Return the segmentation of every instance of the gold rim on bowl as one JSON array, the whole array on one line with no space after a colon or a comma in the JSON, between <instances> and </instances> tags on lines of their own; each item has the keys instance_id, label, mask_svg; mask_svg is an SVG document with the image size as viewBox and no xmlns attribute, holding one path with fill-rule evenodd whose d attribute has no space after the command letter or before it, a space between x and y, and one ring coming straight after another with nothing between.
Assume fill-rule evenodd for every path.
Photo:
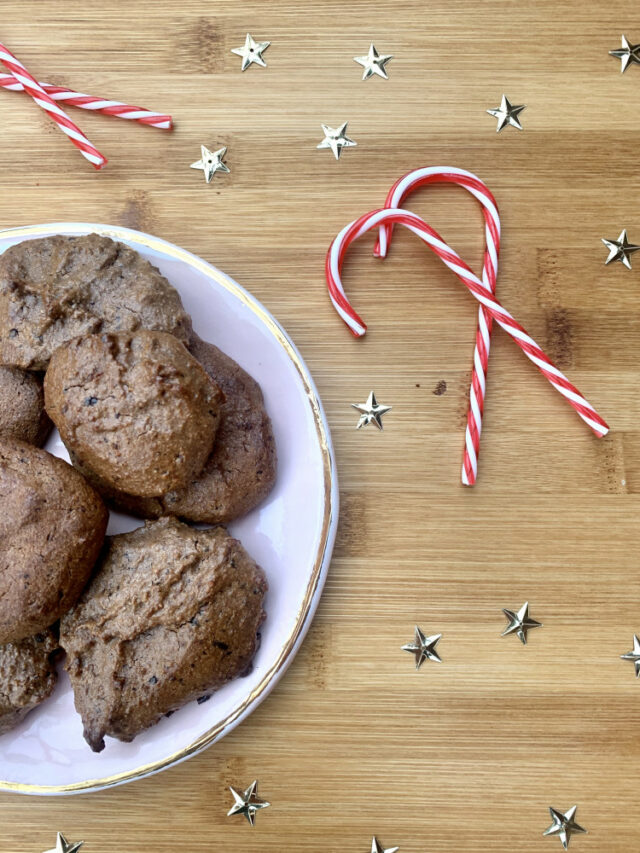
<instances>
[{"instance_id":1,"label":"gold rim on bowl","mask_svg":"<svg viewBox=\"0 0 640 853\"><path fill-rule=\"evenodd\" d=\"M277 659L251 693L225 718L187 746L170 755L132 770L110 776L64 785L43 786L0 780L0 790L29 794L68 794L102 790L149 776L183 761L204 750L234 728L248 712L251 707L258 704L275 684L293 658L295 652L309 626L326 573L332 549L337 519L337 482L332 447L327 423L313 382L301 357L283 329L267 310L246 291L230 278L198 257L164 240L125 227L98 225L83 223L51 223L0 230L0 239L33 237L55 233L80 234L93 232L116 239L134 242L186 263L233 294L263 322L294 364L304 388L312 413L323 461L324 505L322 528L312 570L301 607L298 612L293 630L282 647Z\"/></svg>"}]
</instances>

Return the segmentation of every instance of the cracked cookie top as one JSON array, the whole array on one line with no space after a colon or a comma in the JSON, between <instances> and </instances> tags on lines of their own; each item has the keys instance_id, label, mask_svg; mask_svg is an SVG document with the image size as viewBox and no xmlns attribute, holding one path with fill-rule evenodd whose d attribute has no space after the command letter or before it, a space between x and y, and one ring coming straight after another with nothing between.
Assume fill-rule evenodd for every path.
<instances>
[{"instance_id":1,"label":"cracked cookie top","mask_svg":"<svg viewBox=\"0 0 640 853\"><path fill-rule=\"evenodd\" d=\"M212 450L224 396L197 361L176 338L166 333L141 330L133 333L91 335L68 342L54 353L45 377L45 405L65 444L82 465L114 488L142 496L155 496L183 486L200 472Z\"/></svg>"},{"instance_id":2,"label":"cracked cookie top","mask_svg":"<svg viewBox=\"0 0 640 853\"><path fill-rule=\"evenodd\" d=\"M201 473L183 489L171 491L160 497L142 498L114 490L81 465L77 457L71 454L72 462L100 493L118 509L146 518L156 518L170 514L193 521L213 524L226 523L244 515L260 503L271 491L276 479L277 457L272 425L265 408L261 390L257 382L232 359L214 346L196 337L190 351L224 393L225 401L221 409L221 420L213 450Z\"/></svg>"},{"instance_id":3,"label":"cracked cookie top","mask_svg":"<svg viewBox=\"0 0 640 853\"><path fill-rule=\"evenodd\" d=\"M258 647L257 633L264 618L263 602L267 589L266 576L241 545L222 528L194 529L169 516L110 539L92 580L75 608L61 620L60 642L67 655L66 667L73 687L76 708L82 717L85 737L94 751L103 750L105 734L126 741L190 701L201 700L226 682L246 671Z\"/></svg>"},{"instance_id":4,"label":"cracked cookie top","mask_svg":"<svg viewBox=\"0 0 640 853\"><path fill-rule=\"evenodd\" d=\"M32 370L45 370L55 349L77 336L100 332L134 331L143 328L169 332L185 343L191 340L191 322L182 305L179 294L159 271L135 251L126 245L96 234L74 237L60 235L24 241L11 247L0 256L0 362Z\"/></svg>"}]
</instances>

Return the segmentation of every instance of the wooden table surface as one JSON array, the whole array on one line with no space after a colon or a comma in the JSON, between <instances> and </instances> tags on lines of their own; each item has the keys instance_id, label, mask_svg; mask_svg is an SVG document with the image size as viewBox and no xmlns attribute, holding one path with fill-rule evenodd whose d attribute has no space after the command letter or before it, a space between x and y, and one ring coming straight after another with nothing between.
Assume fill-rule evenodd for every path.
<instances>
[{"instance_id":1,"label":"wooden table surface","mask_svg":"<svg viewBox=\"0 0 640 853\"><path fill-rule=\"evenodd\" d=\"M634 271L605 263L601 237L617 238L623 227L640 243L636 164L640 126L640 67L623 75L608 51L619 46L621 33L640 42L640 16L633 0L434 0L430 2L249 2L141 0L3 0L0 37L40 79L170 112L178 124L173 135L74 110L74 116L111 162L96 174L27 97L0 91L0 227L64 219L124 224L171 240L223 268L265 304L289 331L314 375L333 431L341 485L341 521L333 563L317 616L297 659L269 699L225 740L177 769L107 792L58 800L0 795L1 852L40 853L54 845L56 829L86 842L85 853L296 850L368 852L372 835L404 852L561 850L558 838L543 838L550 805L563 810L578 803L577 819L590 833L572 838L572 851L639 850L640 688L630 663L619 660L640 628L640 574L638 570L640 256ZM329 240L351 219L381 204L392 181L411 168L442 163L467 168L487 180L504 217L499 296L609 421L612 433L598 441L499 329L492 349L479 484L464 490L459 477L476 306L457 279L408 232L399 233L387 262L372 260L372 236L353 249L345 270L346 287L371 328L365 340L352 339L329 305L322 273ZM482 220L476 204L458 188L431 188L410 200L477 270L482 258ZM246 786L255 778L271 804L252 829L241 819L227 819L229 785ZM400 646L412 638L414 624L441 634L442 664L428 663L418 672ZM523 647L515 637L501 638L503 607L518 608L526 599L543 625ZM189 167L201 145L228 146L229 173L209 184ZM349 407L371 391L392 408L383 431L353 429L358 415ZM273 43L265 55L269 68L241 71L232 50L247 32ZM346 120L357 145L336 162L328 151L317 151L321 122L336 126ZM394 56L387 80L364 81L352 57L366 52L370 42ZM522 133L510 128L498 135L487 110L504 94L524 105Z\"/></svg>"}]
</instances>

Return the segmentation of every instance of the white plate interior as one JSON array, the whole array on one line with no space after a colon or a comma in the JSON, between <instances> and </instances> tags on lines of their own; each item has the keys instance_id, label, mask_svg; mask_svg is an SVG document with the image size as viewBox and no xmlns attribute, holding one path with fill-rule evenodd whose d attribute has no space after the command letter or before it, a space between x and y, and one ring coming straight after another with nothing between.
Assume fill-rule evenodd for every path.
<instances>
[{"instance_id":1,"label":"white plate interior","mask_svg":"<svg viewBox=\"0 0 640 853\"><path fill-rule=\"evenodd\" d=\"M19 728L0 738L0 787L25 793L71 793L77 790L94 790L140 777L180 761L223 736L265 696L292 659L313 615L327 570L337 522L337 484L328 428L315 389L300 356L279 326L262 306L220 271L164 241L123 228L79 223L57 223L0 232L0 252L23 239L58 233L79 234L97 231L129 244L156 265L180 293L185 309L192 315L195 332L230 355L260 382L273 423L278 455L278 475L275 489L260 507L228 527L265 571L270 582L261 644L251 673L226 685L202 705L192 703L126 745L107 737L105 752L95 756L86 745L67 677L63 673L52 698L29 715ZM112 513L108 533L131 530L142 522L130 516ZM56 431L47 444L48 451L69 459Z\"/></svg>"}]
</instances>

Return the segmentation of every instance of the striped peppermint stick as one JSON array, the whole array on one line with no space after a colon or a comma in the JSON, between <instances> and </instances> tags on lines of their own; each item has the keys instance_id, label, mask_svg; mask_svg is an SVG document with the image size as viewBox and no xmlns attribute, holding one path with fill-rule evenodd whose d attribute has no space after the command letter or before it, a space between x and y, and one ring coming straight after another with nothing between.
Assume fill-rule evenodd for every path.
<instances>
[{"instance_id":1,"label":"striped peppermint stick","mask_svg":"<svg viewBox=\"0 0 640 853\"><path fill-rule=\"evenodd\" d=\"M488 291L495 294L500 244L500 221L496 201L486 185L472 173L453 167L428 167L409 172L397 181L391 189L385 202L385 208L402 208L405 197L420 186L436 183L451 183L464 187L482 204L485 223L485 237L486 245L482 277L482 282ZM462 468L462 481L464 485L473 485L477 477L478 458L486 389L486 379L492 330L492 318L485 306L479 305L478 318L470 390L470 399L465 436L465 445ZM380 225L378 240L374 249L374 256L386 258L393 231L393 224Z\"/></svg>"},{"instance_id":2,"label":"striped peppermint stick","mask_svg":"<svg viewBox=\"0 0 640 853\"><path fill-rule=\"evenodd\" d=\"M0 42L0 60L22 85L24 89L33 99L58 125L87 160L98 170L107 163L106 158L96 149L66 114L44 90L23 65L4 45Z\"/></svg>"},{"instance_id":3,"label":"striped peppermint stick","mask_svg":"<svg viewBox=\"0 0 640 853\"><path fill-rule=\"evenodd\" d=\"M347 299L341 280L341 270L346 250L353 241L368 231L384 224L403 224L420 238L462 281L481 305L485 306L493 319L511 336L526 355L599 437L606 435L608 431L607 424L560 370L555 366L538 345L456 253L442 239L432 228L417 215L403 209L387 209L375 210L361 217L345 227L338 235L329 248L326 261L326 274L330 297L335 309L356 337L365 334L366 326Z\"/></svg>"},{"instance_id":4,"label":"striped peppermint stick","mask_svg":"<svg viewBox=\"0 0 640 853\"><path fill-rule=\"evenodd\" d=\"M156 128L169 130L173 128L172 116L148 110L144 108L127 104L123 102L99 98L74 91L67 88L46 83L40 82L40 87L56 102L63 102L67 105L73 106L133 121ZM0 86L11 91L24 91L24 87L14 75L0 73Z\"/></svg>"}]
</instances>

